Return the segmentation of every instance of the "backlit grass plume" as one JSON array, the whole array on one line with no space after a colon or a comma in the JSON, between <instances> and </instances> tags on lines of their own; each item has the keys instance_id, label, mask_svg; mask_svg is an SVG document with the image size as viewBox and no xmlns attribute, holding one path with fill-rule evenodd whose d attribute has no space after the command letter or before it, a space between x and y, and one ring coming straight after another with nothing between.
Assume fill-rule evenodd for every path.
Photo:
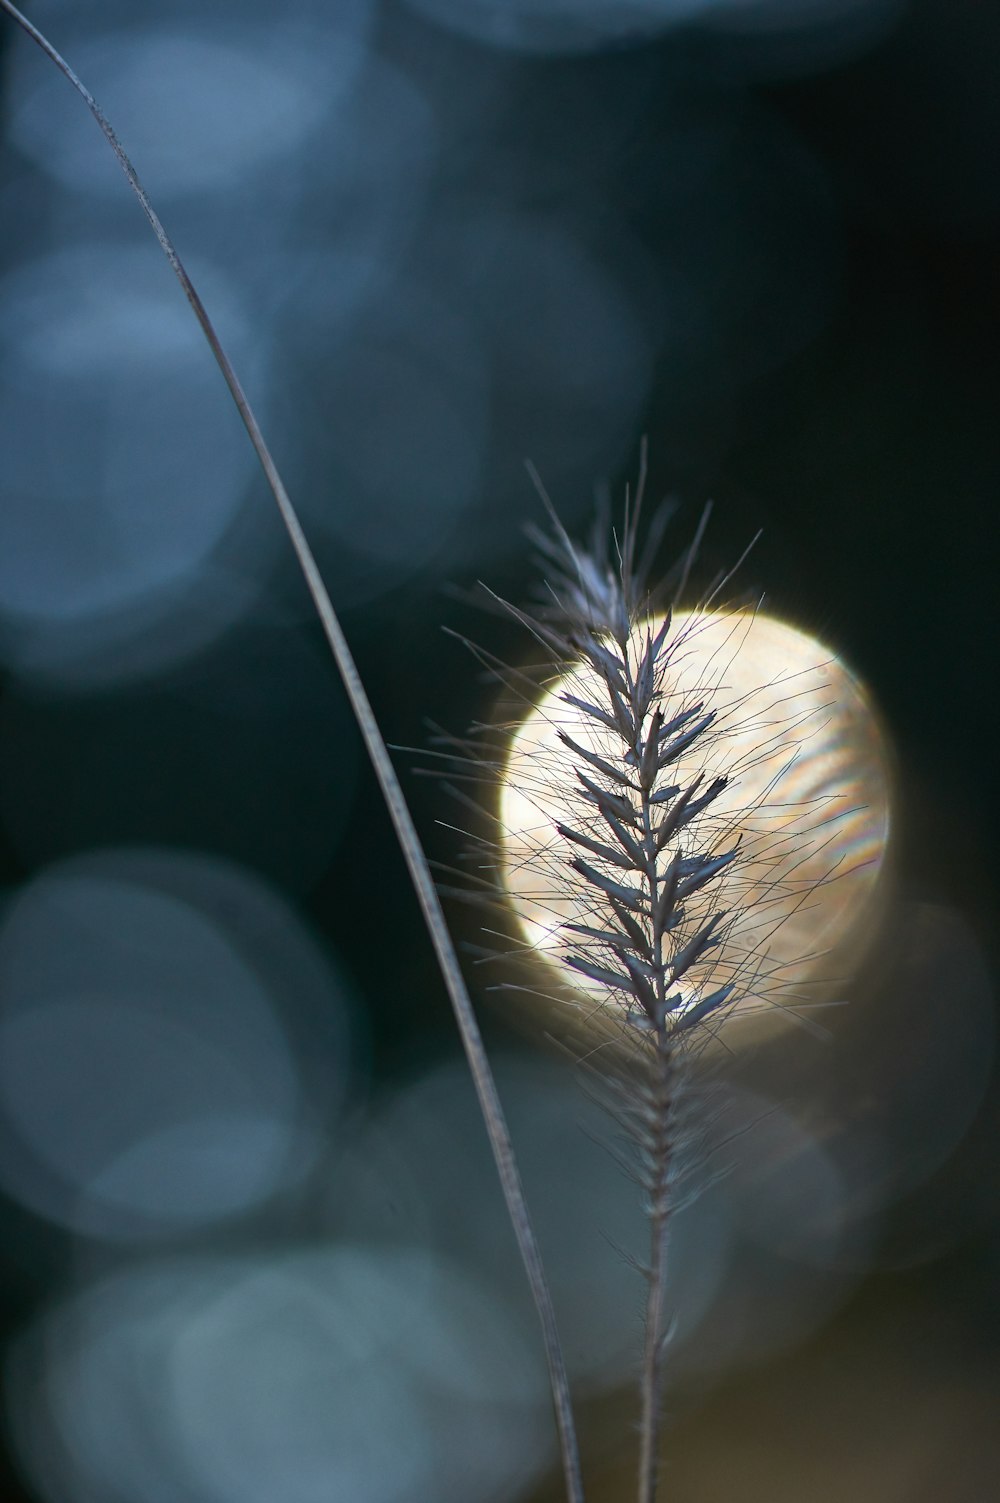
<instances>
[{"instance_id":1,"label":"backlit grass plume","mask_svg":"<svg viewBox=\"0 0 1000 1503\"><path fill-rule=\"evenodd\" d=\"M651 1027L647 948L670 966L662 996L671 1030L707 1036L733 1011L805 1017L810 1004L851 973L879 918L882 862L888 833L889 758L879 722L861 685L837 657L810 635L758 610L718 606L718 588L696 606L668 609L647 591L635 557L634 521L625 531L620 552L579 547L560 532L543 540L547 603L536 612L513 611L546 652L531 704L505 726L506 741L494 764L499 774L497 857L502 895L515 913L539 975L572 983L578 1003L600 1002L599 1018L628 1022L632 1033Z\"/></svg>"},{"instance_id":2,"label":"backlit grass plume","mask_svg":"<svg viewBox=\"0 0 1000 1503\"><path fill-rule=\"evenodd\" d=\"M616 1114L636 1137L651 1230L641 1400L640 1503L655 1497L665 1320L665 1270L668 1230L686 1136L685 1074L692 1052L718 1033L734 1010L751 1002L787 1008L802 1000L809 972L828 960L845 925L857 934L871 904L887 828L886 763L874 719L854 678L812 638L756 612L712 608L719 589L693 611L666 608L647 591L647 561L637 550L638 503L618 539L600 528L590 548L574 544L553 516L553 531L535 536L547 580L544 601L534 612L508 607L543 648L547 662L543 694L514 731L503 762L499 809L499 879L540 973L530 991L552 989L614 1042L607 1053ZM674 597L685 588L690 558L674 575Z\"/></svg>"},{"instance_id":3,"label":"backlit grass plume","mask_svg":"<svg viewBox=\"0 0 1000 1503\"><path fill-rule=\"evenodd\" d=\"M561 963L612 1007L636 1039L634 1086L642 1132L642 1172L651 1228L642 1388L640 1501L649 1503L655 1493L664 1325L664 1268L676 1155L678 1077L685 1036L720 1013L736 990L739 968L729 961L726 942L733 924L720 893L720 878L740 860L740 838L711 813L729 778L690 771L692 756L712 735L717 713L702 700L672 694L669 667L678 641L669 612L662 618L643 618L643 575L634 557L635 527L628 524L618 566L575 547L563 531L539 540L546 557L554 609L520 617L564 671L555 692L568 724L549 722L557 743L533 765L531 754L519 758L522 777L557 787L566 814L550 825L543 795L538 812L542 821L519 872L530 893L535 882L574 910L582 917L563 921L553 914ZM520 786L517 793L531 801L531 790Z\"/></svg>"}]
</instances>

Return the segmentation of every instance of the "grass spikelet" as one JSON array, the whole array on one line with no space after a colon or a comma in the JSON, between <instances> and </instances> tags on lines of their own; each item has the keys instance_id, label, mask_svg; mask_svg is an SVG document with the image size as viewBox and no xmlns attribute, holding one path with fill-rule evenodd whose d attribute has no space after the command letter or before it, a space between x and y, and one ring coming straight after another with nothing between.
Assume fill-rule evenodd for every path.
<instances>
[{"instance_id":1,"label":"grass spikelet","mask_svg":"<svg viewBox=\"0 0 1000 1503\"><path fill-rule=\"evenodd\" d=\"M702 770L674 777L679 763L712 735L716 714L699 703L680 703L670 684L670 665L684 634L674 633L669 613L660 621L644 618L640 580L634 571L635 527L628 524L617 571L557 533L544 550L553 568L552 598L562 619L555 634L550 623L524 617L537 636L562 648L562 686L553 692L572 714L575 733L557 725L558 759L545 758L542 775L557 782L575 816L555 821L555 841L539 838L535 852L550 876L563 879L586 920L560 924L558 941L564 965L598 992L633 1036L642 1166L651 1232L642 1391L639 1503L650 1503L655 1494L663 1352L666 1248L676 1162L679 1084L685 1037L727 1005L736 986L735 976L715 981L730 928L720 894L720 877L737 860L738 846L724 820L713 819L712 809L728 783L725 775L706 780Z\"/></svg>"},{"instance_id":2,"label":"grass spikelet","mask_svg":"<svg viewBox=\"0 0 1000 1503\"><path fill-rule=\"evenodd\" d=\"M638 1503L653 1503L656 1491L666 1318L666 1259L670 1221L690 1137L689 1064L736 1010L758 1005L784 1011L807 998L808 976L830 956L836 934L851 929L855 945L877 875L887 831L886 760L864 696L852 677L814 640L751 609L718 607L719 586L695 608L680 609L692 556L675 569L673 599L659 600L647 587L652 553L637 546L642 483L619 537L602 524L588 548L574 544L552 513L552 531L533 535L546 577L545 595L533 610L507 607L544 652L533 679L492 668L527 712L447 750L457 759L481 757L486 783L503 767L495 838L487 842L487 860L524 936L518 952L532 967L527 990L573 1011L544 1009L547 1025L566 1041L586 1027L614 1116L633 1135L650 1228L641 1402Z\"/></svg>"}]
</instances>

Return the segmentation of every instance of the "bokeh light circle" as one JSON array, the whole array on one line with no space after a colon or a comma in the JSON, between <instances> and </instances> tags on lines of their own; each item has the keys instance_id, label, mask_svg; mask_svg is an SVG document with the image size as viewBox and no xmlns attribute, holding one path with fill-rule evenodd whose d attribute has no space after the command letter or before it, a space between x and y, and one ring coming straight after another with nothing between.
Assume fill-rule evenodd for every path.
<instances>
[{"instance_id":1,"label":"bokeh light circle","mask_svg":"<svg viewBox=\"0 0 1000 1503\"><path fill-rule=\"evenodd\" d=\"M828 649L799 629L761 613L676 612L666 647L663 711L667 719L696 704L717 714L713 724L672 767L669 781L684 787L702 773L707 784L723 774L730 780L698 827L696 839L722 852L740 842L740 856L686 908L691 926L715 910L730 915L726 944L687 976L690 996L723 972L743 986L744 1004L795 1005L810 983L839 981L848 956L855 962L871 934L889 830L890 762L878 719L860 682ZM603 987L565 969L564 960L581 942L564 925L592 921L593 887L569 865L572 853L555 827L562 822L601 838L601 818L582 795L573 756L559 739L562 732L596 754L620 762L621 742L564 699L565 694L601 705L607 692L590 667L576 667L550 687L513 737L503 776L499 808L503 884L529 945L561 981L600 999L608 995ZM629 651L637 656L662 618L635 627ZM664 865L674 855L675 841L662 855Z\"/></svg>"},{"instance_id":2,"label":"bokeh light circle","mask_svg":"<svg viewBox=\"0 0 1000 1503\"><path fill-rule=\"evenodd\" d=\"M138 1503L269 1503L278 1496L287 1503L409 1503L424 1497L447 1503L501 1503L518 1496L552 1461L553 1444L543 1368L499 1307L465 1272L416 1248L294 1246L237 1255L164 1260L117 1272L52 1309L26 1334L16 1358L22 1380L11 1383L13 1429L22 1461L44 1498L126 1496Z\"/></svg>"},{"instance_id":3,"label":"bokeh light circle","mask_svg":"<svg viewBox=\"0 0 1000 1503\"><path fill-rule=\"evenodd\" d=\"M325 1110L335 1109L346 1093L348 1035L335 983L293 914L263 883L227 864L166 852L106 852L53 866L21 890L6 906L0 932L0 1184L28 1208L80 1233L125 1242L190 1232L246 1212L303 1177L317 1158L321 1117L307 1099L306 1080L288 1025L323 1037ZM294 1001L281 991L281 958L302 989L305 1019L294 1017ZM257 938L245 938L245 922L252 919Z\"/></svg>"},{"instance_id":4,"label":"bokeh light circle","mask_svg":"<svg viewBox=\"0 0 1000 1503\"><path fill-rule=\"evenodd\" d=\"M112 119L155 198L230 189L237 182L303 149L363 66L373 6L370 0L338 0L319 26L303 15L275 28L246 16L230 24L208 21L129 26L95 36L93 28L72 50L74 65ZM80 129L80 104L54 69L40 68L33 48L17 48L12 72L11 135L16 145L48 175L75 193L97 193L112 199L121 192L120 176L111 157L94 133Z\"/></svg>"}]
</instances>

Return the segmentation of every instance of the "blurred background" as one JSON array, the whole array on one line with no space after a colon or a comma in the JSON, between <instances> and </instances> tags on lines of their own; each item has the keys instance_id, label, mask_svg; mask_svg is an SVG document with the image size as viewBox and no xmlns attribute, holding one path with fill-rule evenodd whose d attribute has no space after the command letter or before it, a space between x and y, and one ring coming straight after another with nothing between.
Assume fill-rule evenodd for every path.
<instances>
[{"instance_id":1,"label":"blurred background","mask_svg":"<svg viewBox=\"0 0 1000 1503\"><path fill-rule=\"evenodd\" d=\"M30 11L106 108L219 326L302 515L389 740L411 748L489 716L493 691L444 624L517 662L525 643L461 597L478 578L519 601L533 584L522 524L540 513L523 461L534 461L569 528L585 528L602 484L620 496L648 434L651 497L677 501L666 567L714 498L700 578L732 563L763 527L740 584L842 653L867 683L895 744L894 905L826 1040L804 1031L735 1052L717 1080L716 1144L703 1193L675 1223L665 1496L676 1502L982 1503L996 1485L1000 1251L994 1054L998 813L995 740L1000 180L1000 9L964 0L289 0L280 13L249 0L37 0ZM3 1497L65 1503L525 1503L561 1495L536 1328L446 1003L386 819L285 539L222 381L110 153L67 83L4 20L0 40L0 1294L4 1364ZM470 968L567 1337L593 1503L632 1497L642 1284L627 1259L644 1245L638 1193L605 1150L611 1130L559 1053L510 1026L488 968ZM467 817L405 751L398 758L432 856L454 866ZM456 937L476 947L483 915L455 906Z\"/></svg>"}]
</instances>

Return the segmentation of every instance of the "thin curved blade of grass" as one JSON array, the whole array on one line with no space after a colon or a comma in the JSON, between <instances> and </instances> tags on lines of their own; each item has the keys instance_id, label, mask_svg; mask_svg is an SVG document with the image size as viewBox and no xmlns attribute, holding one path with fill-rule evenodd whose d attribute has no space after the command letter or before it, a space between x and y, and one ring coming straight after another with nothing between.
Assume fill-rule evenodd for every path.
<instances>
[{"instance_id":1,"label":"thin curved blade of grass","mask_svg":"<svg viewBox=\"0 0 1000 1503\"><path fill-rule=\"evenodd\" d=\"M234 400L275 500L344 686L393 824L450 999L480 1105L508 1211L540 1322L559 1436L568 1503L583 1503L584 1495L565 1361L558 1334L552 1299L526 1202L509 1132L477 1022L423 848L360 675L294 507L282 481L249 402L205 308L110 122L88 89L53 45L9 0L0 0L0 5L61 72L84 101L114 153L198 321Z\"/></svg>"}]
</instances>

